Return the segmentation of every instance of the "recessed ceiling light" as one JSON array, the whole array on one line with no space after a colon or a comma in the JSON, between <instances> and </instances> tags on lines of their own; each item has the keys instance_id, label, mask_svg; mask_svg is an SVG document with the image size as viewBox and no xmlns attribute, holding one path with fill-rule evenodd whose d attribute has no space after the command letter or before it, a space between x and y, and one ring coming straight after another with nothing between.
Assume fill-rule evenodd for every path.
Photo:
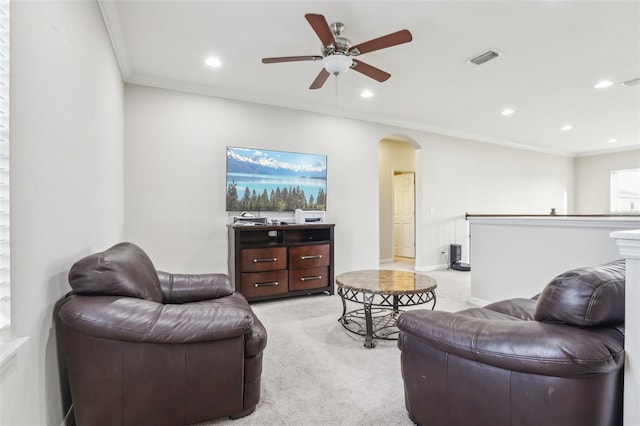
<instances>
[{"instance_id":1,"label":"recessed ceiling light","mask_svg":"<svg viewBox=\"0 0 640 426\"><path fill-rule=\"evenodd\" d=\"M573 127L570 125L565 125L561 127L562 132L563 131L567 131L572 129Z\"/></svg>"},{"instance_id":2,"label":"recessed ceiling light","mask_svg":"<svg viewBox=\"0 0 640 426\"><path fill-rule=\"evenodd\" d=\"M612 143L616 143L618 141L615 139L611 139L607 140L607 143L612 144Z\"/></svg>"},{"instance_id":3,"label":"recessed ceiling light","mask_svg":"<svg viewBox=\"0 0 640 426\"><path fill-rule=\"evenodd\" d=\"M594 88L599 89L610 87L613 83L611 81L605 80L603 80L594 85Z\"/></svg>"},{"instance_id":4,"label":"recessed ceiling light","mask_svg":"<svg viewBox=\"0 0 640 426\"><path fill-rule=\"evenodd\" d=\"M508 116L512 115L515 111L514 110L510 108L506 108L500 113L504 116Z\"/></svg>"},{"instance_id":5,"label":"recessed ceiling light","mask_svg":"<svg viewBox=\"0 0 640 426\"><path fill-rule=\"evenodd\" d=\"M212 56L213 57L209 57L205 60L205 64L213 68L217 68L221 66L221 62L219 58Z\"/></svg>"},{"instance_id":6,"label":"recessed ceiling light","mask_svg":"<svg viewBox=\"0 0 640 426\"><path fill-rule=\"evenodd\" d=\"M360 96L364 98L369 98L373 97L374 94L373 93L371 90L366 89L361 92Z\"/></svg>"}]
</instances>

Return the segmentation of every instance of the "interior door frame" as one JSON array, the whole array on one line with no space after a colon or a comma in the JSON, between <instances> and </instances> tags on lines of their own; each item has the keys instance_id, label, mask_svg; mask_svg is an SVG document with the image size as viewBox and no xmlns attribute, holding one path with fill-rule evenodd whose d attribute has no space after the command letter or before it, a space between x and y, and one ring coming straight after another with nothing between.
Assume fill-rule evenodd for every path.
<instances>
[{"instance_id":1,"label":"interior door frame","mask_svg":"<svg viewBox=\"0 0 640 426\"><path fill-rule=\"evenodd\" d=\"M416 202L417 192L417 175L415 170L400 170L392 169L392 192L391 196L392 208L391 241L392 250L391 248L393 260L397 255L395 241L396 234L395 225L395 196L396 192L395 177L398 175L405 175L409 174L413 176L413 204L412 208L413 222L413 259L415 260L417 256L417 243L416 236L417 238L416 226L417 228L416 218L417 200Z\"/></svg>"}]
</instances>

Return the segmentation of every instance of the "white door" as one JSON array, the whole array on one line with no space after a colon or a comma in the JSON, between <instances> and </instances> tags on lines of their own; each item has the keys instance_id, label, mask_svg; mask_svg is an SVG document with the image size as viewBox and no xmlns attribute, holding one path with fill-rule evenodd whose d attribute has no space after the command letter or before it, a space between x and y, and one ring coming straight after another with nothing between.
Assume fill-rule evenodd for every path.
<instances>
[{"instance_id":1,"label":"white door","mask_svg":"<svg viewBox=\"0 0 640 426\"><path fill-rule=\"evenodd\" d=\"M399 256L413 258L415 257L415 173L403 173L394 176L394 255Z\"/></svg>"}]
</instances>

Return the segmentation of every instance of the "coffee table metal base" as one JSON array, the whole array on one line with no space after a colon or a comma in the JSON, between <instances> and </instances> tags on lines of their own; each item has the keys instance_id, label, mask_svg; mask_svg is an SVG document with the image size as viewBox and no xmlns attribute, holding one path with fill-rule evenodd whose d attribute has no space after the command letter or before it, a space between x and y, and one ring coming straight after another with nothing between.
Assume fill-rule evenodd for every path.
<instances>
[{"instance_id":1,"label":"coffee table metal base","mask_svg":"<svg viewBox=\"0 0 640 426\"><path fill-rule=\"evenodd\" d=\"M374 348L376 344L374 339L391 340L398 340L399 331L396 326L397 319L403 311L398 308L402 306L408 306L431 303L431 309L435 309L436 297L434 290L421 293L398 295L374 294L338 287L338 293L342 299L343 313L338 320L347 331L365 337L364 346L368 348ZM347 311L347 300L361 304L363 308Z\"/></svg>"}]
</instances>

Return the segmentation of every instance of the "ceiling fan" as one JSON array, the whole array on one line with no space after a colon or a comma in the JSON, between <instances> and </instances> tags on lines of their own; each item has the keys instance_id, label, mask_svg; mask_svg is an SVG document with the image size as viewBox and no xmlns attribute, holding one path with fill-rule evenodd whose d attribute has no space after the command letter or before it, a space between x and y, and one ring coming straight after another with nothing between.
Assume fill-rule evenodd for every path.
<instances>
[{"instance_id":1,"label":"ceiling fan","mask_svg":"<svg viewBox=\"0 0 640 426\"><path fill-rule=\"evenodd\" d=\"M286 62L309 61L322 60L323 68L311 85L310 89L320 89L331 74L338 75L351 68L371 78L380 82L386 81L391 75L386 72L365 63L353 57L377 50L390 47L409 42L413 39L411 33L405 29L353 46L350 41L341 35L345 28L343 24L338 22L329 25L323 15L317 14L306 14L305 17L319 38L322 43L321 56L315 55L284 57L263 58L262 62L266 64Z\"/></svg>"}]
</instances>

